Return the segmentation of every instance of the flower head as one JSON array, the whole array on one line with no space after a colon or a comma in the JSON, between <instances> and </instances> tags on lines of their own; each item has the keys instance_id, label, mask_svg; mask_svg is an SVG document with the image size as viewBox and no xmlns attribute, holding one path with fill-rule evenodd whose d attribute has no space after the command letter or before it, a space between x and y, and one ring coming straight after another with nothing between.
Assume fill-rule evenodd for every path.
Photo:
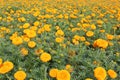
<instances>
[{"instance_id":1,"label":"flower head","mask_svg":"<svg viewBox=\"0 0 120 80\"><path fill-rule=\"evenodd\" d=\"M14 74L14 78L18 80L24 80L26 77L27 76L25 72L23 71L18 71Z\"/></svg>"},{"instance_id":2,"label":"flower head","mask_svg":"<svg viewBox=\"0 0 120 80\"><path fill-rule=\"evenodd\" d=\"M43 62L47 62L51 60L51 55L48 53L45 52L40 55L40 60Z\"/></svg>"}]
</instances>

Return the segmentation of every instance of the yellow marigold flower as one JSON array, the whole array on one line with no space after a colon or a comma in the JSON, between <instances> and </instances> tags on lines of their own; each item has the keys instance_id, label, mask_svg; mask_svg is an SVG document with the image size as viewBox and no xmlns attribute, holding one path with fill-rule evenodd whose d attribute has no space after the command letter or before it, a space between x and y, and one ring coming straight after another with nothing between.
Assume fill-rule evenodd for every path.
<instances>
[{"instance_id":1,"label":"yellow marigold flower","mask_svg":"<svg viewBox=\"0 0 120 80\"><path fill-rule=\"evenodd\" d=\"M104 33L106 31L102 29L102 30L99 31L102 33Z\"/></svg>"},{"instance_id":2,"label":"yellow marigold flower","mask_svg":"<svg viewBox=\"0 0 120 80\"><path fill-rule=\"evenodd\" d=\"M55 78L56 77L59 70L57 69L51 69L49 72L50 77Z\"/></svg>"},{"instance_id":3,"label":"yellow marigold flower","mask_svg":"<svg viewBox=\"0 0 120 80\"><path fill-rule=\"evenodd\" d=\"M45 26L43 27L45 31L49 32L50 31L51 31L50 25L46 24L47 25L43 25Z\"/></svg>"},{"instance_id":4,"label":"yellow marigold flower","mask_svg":"<svg viewBox=\"0 0 120 80\"><path fill-rule=\"evenodd\" d=\"M86 36L91 37L94 35L94 32L90 31L89 30L86 34Z\"/></svg>"},{"instance_id":5,"label":"yellow marigold flower","mask_svg":"<svg viewBox=\"0 0 120 80\"><path fill-rule=\"evenodd\" d=\"M44 52L44 50L40 49L36 49L35 52L36 55L38 55Z\"/></svg>"},{"instance_id":6,"label":"yellow marigold flower","mask_svg":"<svg viewBox=\"0 0 120 80\"><path fill-rule=\"evenodd\" d=\"M92 13L91 16L94 17L97 15L94 13Z\"/></svg>"},{"instance_id":7,"label":"yellow marigold flower","mask_svg":"<svg viewBox=\"0 0 120 80\"><path fill-rule=\"evenodd\" d=\"M14 34L13 33L11 37L10 35L10 40L14 39L14 38L18 37L18 33L16 31Z\"/></svg>"},{"instance_id":8,"label":"yellow marigold flower","mask_svg":"<svg viewBox=\"0 0 120 80\"><path fill-rule=\"evenodd\" d=\"M93 46L96 47L104 48L104 49L108 47L108 42L106 40L100 39L98 39L94 41Z\"/></svg>"},{"instance_id":9,"label":"yellow marigold flower","mask_svg":"<svg viewBox=\"0 0 120 80\"><path fill-rule=\"evenodd\" d=\"M25 48L21 48L21 50L20 50L23 56L24 54L24 56L28 55L28 50Z\"/></svg>"},{"instance_id":10,"label":"yellow marigold flower","mask_svg":"<svg viewBox=\"0 0 120 80\"><path fill-rule=\"evenodd\" d=\"M55 34L57 36L64 36L64 32L62 30L58 30Z\"/></svg>"},{"instance_id":11,"label":"yellow marigold flower","mask_svg":"<svg viewBox=\"0 0 120 80\"><path fill-rule=\"evenodd\" d=\"M105 79L107 75L106 70L105 69L101 67L98 67L94 69L94 76L99 80L105 80Z\"/></svg>"},{"instance_id":12,"label":"yellow marigold flower","mask_svg":"<svg viewBox=\"0 0 120 80\"><path fill-rule=\"evenodd\" d=\"M4 62L0 68L0 74L4 74L12 70L14 66L12 62L8 61L7 61L5 62Z\"/></svg>"},{"instance_id":13,"label":"yellow marigold flower","mask_svg":"<svg viewBox=\"0 0 120 80\"><path fill-rule=\"evenodd\" d=\"M80 36L78 35L76 35L75 34L74 39L79 40L80 40Z\"/></svg>"},{"instance_id":14,"label":"yellow marigold flower","mask_svg":"<svg viewBox=\"0 0 120 80\"><path fill-rule=\"evenodd\" d=\"M72 28L72 32L78 31L82 30L79 28Z\"/></svg>"},{"instance_id":15,"label":"yellow marigold flower","mask_svg":"<svg viewBox=\"0 0 120 80\"><path fill-rule=\"evenodd\" d=\"M12 39L12 44L17 45L19 45L23 43L23 41L21 37L17 37Z\"/></svg>"},{"instance_id":16,"label":"yellow marigold flower","mask_svg":"<svg viewBox=\"0 0 120 80\"><path fill-rule=\"evenodd\" d=\"M65 68L68 72L72 72L73 70L72 66L69 64L68 63L65 67Z\"/></svg>"},{"instance_id":17,"label":"yellow marigold flower","mask_svg":"<svg viewBox=\"0 0 120 80\"><path fill-rule=\"evenodd\" d=\"M37 26L35 27L39 26L40 22L39 24L39 21L35 21L37 22L34 22L34 26Z\"/></svg>"},{"instance_id":18,"label":"yellow marigold flower","mask_svg":"<svg viewBox=\"0 0 120 80\"><path fill-rule=\"evenodd\" d=\"M111 70L108 70L108 74L112 79L113 77L113 79L117 77L117 73L113 70L109 69Z\"/></svg>"},{"instance_id":19,"label":"yellow marigold flower","mask_svg":"<svg viewBox=\"0 0 120 80\"><path fill-rule=\"evenodd\" d=\"M96 27L93 23L91 26L92 31L93 30L97 29L96 28Z\"/></svg>"},{"instance_id":20,"label":"yellow marigold flower","mask_svg":"<svg viewBox=\"0 0 120 80\"><path fill-rule=\"evenodd\" d=\"M37 32L38 34L42 34L40 33L44 32L44 28L39 28Z\"/></svg>"},{"instance_id":21,"label":"yellow marigold flower","mask_svg":"<svg viewBox=\"0 0 120 80\"><path fill-rule=\"evenodd\" d=\"M108 40L111 40L115 37L113 35L109 34L106 35L106 36Z\"/></svg>"},{"instance_id":22,"label":"yellow marigold flower","mask_svg":"<svg viewBox=\"0 0 120 80\"><path fill-rule=\"evenodd\" d=\"M80 37L80 41L85 41L86 40L85 37L81 36L83 37Z\"/></svg>"},{"instance_id":23,"label":"yellow marigold flower","mask_svg":"<svg viewBox=\"0 0 120 80\"><path fill-rule=\"evenodd\" d=\"M33 26L29 28L31 29L30 30L36 31L38 28L39 27Z\"/></svg>"},{"instance_id":24,"label":"yellow marigold flower","mask_svg":"<svg viewBox=\"0 0 120 80\"><path fill-rule=\"evenodd\" d=\"M29 40L31 39L26 36L22 36L23 41L27 42L31 41Z\"/></svg>"},{"instance_id":25,"label":"yellow marigold flower","mask_svg":"<svg viewBox=\"0 0 120 80\"><path fill-rule=\"evenodd\" d=\"M24 22L27 20L23 17L21 17L21 21Z\"/></svg>"},{"instance_id":26,"label":"yellow marigold flower","mask_svg":"<svg viewBox=\"0 0 120 80\"><path fill-rule=\"evenodd\" d=\"M89 46L90 44L90 42L86 41L85 40L85 45Z\"/></svg>"},{"instance_id":27,"label":"yellow marigold flower","mask_svg":"<svg viewBox=\"0 0 120 80\"><path fill-rule=\"evenodd\" d=\"M27 28L31 25L29 23L25 23L23 26L23 28Z\"/></svg>"},{"instance_id":28,"label":"yellow marigold flower","mask_svg":"<svg viewBox=\"0 0 120 80\"><path fill-rule=\"evenodd\" d=\"M62 19L63 17L63 15L61 14L56 17Z\"/></svg>"},{"instance_id":29,"label":"yellow marigold flower","mask_svg":"<svg viewBox=\"0 0 120 80\"><path fill-rule=\"evenodd\" d=\"M14 74L14 78L17 80L25 80L26 76L27 76L25 72L23 71L18 71Z\"/></svg>"},{"instance_id":30,"label":"yellow marigold flower","mask_svg":"<svg viewBox=\"0 0 120 80\"><path fill-rule=\"evenodd\" d=\"M23 32L27 34L26 35L30 38L32 38L36 37L36 32L33 30L29 30L29 29Z\"/></svg>"},{"instance_id":31,"label":"yellow marigold flower","mask_svg":"<svg viewBox=\"0 0 120 80\"><path fill-rule=\"evenodd\" d=\"M73 14L70 14L70 18L74 18L73 19L77 18L77 16Z\"/></svg>"},{"instance_id":32,"label":"yellow marigold flower","mask_svg":"<svg viewBox=\"0 0 120 80\"><path fill-rule=\"evenodd\" d=\"M92 80L94 79L88 78L84 79L87 80Z\"/></svg>"},{"instance_id":33,"label":"yellow marigold flower","mask_svg":"<svg viewBox=\"0 0 120 80\"><path fill-rule=\"evenodd\" d=\"M79 43L79 41L75 39L72 39L72 43L75 43L73 44L78 45Z\"/></svg>"},{"instance_id":34,"label":"yellow marigold flower","mask_svg":"<svg viewBox=\"0 0 120 80\"><path fill-rule=\"evenodd\" d=\"M34 41L29 41L28 43L28 47L33 48L37 45L36 44Z\"/></svg>"},{"instance_id":35,"label":"yellow marigold flower","mask_svg":"<svg viewBox=\"0 0 120 80\"><path fill-rule=\"evenodd\" d=\"M45 52L40 55L40 60L43 62L47 62L51 60L51 55L48 53Z\"/></svg>"},{"instance_id":36,"label":"yellow marigold flower","mask_svg":"<svg viewBox=\"0 0 120 80\"><path fill-rule=\"evenodd\" d=\"M97 23L98 25L102 25L103 23L103 21L102 20L98 20Z\"/></svg>"},{"instance_id":37,"label":"yellow marigold flower","mask_svg":"<svg viewBox=\"0 0 120 80\"><path fill-rule=\"evenodd\" d=\"M56 30L59 30L61 28L58 26L56 26Z\"/></svg>"},{"instance_id":38,"label":"yellow marigold flower","mask_svg":"<svg viewBox=\"0 0 120 80\"><path fill-rule=\"evenodd\" d=\"M58 37L54 40L58 43L59 43L63 42L64 38L62 37Z\"/></svg>"},{"instance_id":39,"label":"yellow marigold flower","mask_svg":"<svg viewBox=\"0 0 120 80\"><path fill-rule=\"evenodd\" d=\"M71 77L69 72L66 70L60 70L59 72L58 70L57 77L56 76L57 80L70 80L70 76Z\"/></svg>"}]
</instances>

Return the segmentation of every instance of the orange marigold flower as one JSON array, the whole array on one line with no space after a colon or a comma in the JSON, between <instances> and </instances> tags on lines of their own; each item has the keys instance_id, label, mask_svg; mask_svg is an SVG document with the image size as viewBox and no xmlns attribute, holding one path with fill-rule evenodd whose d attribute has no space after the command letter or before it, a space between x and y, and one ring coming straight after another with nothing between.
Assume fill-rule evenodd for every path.
<instances>
[{"instance_id":1,"label":"orange marigold flower","mask_svg":"<svg viewBox=\"0 0 120 80\"><path fill-rule=\"evenodd\" d=\"M36 44L34 41L29 41L28 43L28 47L33 48L37 45Z\"/></svg>"},{"instance_id":2,"label":"orange marigold flower","mask_svg":"<svg viewBox=\"0 0 120 80\"><path fill-rule=\"evenodd\" d=\"M37 22L34 22L34 26L37 26L35 27L39 26L40 22L39 24L39 21L35 21Z\"/></svg>"},{"instance_id":3,"label":"orange marigold flower","mask_svg":"<svg viewBox=\"0 0 120 80\"><path fill-rule=\"evenodd\" d=\"M4 74L12 70L14 66L12 62L8 61L7 61L3 63L0 68L0 74Z\"/></svg>"},{"instance_id":4,"label":"orange marigold flower","mask_svg":"<svg viewBox=\"0 0 120 80\"><path fill-rule=\"evenodd\" d=\"M106 35L106 36L108 40L111 40L115 37L113 35L109 34Z\"/></svg>"},{"instance_id":5,"label":"orange marigold flower","mask_svg":"<svg viewBox=\"0 0 120 80\"><path fill-rule=\"evenodd\" d=\"M66 70L60 70L59 72L58 70L57 76L57 80L70 80L70 76L71 77L69 72Z\"/></svg>"},{"instance_id":6,"label":"orange marigold flower","mask_svg":"<svg viewBox=\"0 0 120 80\"><path fill-rule=\"evenodd\" d=\"M27 28L31 25L29 23L25 23L23 26L23 28Z\"/></svg>"},{"instance_id":7,"label":"orange marigold flower","mask_svg":"<svg viewBox=\"0 0 120 80\"><path fill-rule=\"evenodd\" d=\"M73 70L72 66L69 64L68 63L65 67L65 68L68 72L72 72Z\"/></svg>"},{"instance_id":8,"label":"orange marigold flower","mask_svg":"<svg viewBox=\"0 0 120 80\"><path fill-rule=\"evenodd\" d=\"M45 31L50 32L48 31L52 31L51 30L50 26L52 25L45 24L47 25L43 25L45 26L43 27Z\"/></svg>"},{"instance_id":9,"label":"orange marigold flower","mask_svg":"<svg viewBox=\"0 0 120 80\"><path fill-rule=\"evenodd\" d=\"M21 48L21 50L20 50L23 56L24 54L24 56L28 55L28 50L25 48Z\"/></svg>"},{"instance_id":10,"label":"orange marigold flower","mask_svg":"<svg viewBox=\"0 0 120 80\"><path fill-rule=\"evenodd\" d=\"M92 31L93 30L97 29L96 28L96 27L93 23L91 26Z\"/></svg>"},{"instance_id":11,"label":"orange marigold flower","mask_svg":"<svg viewBox=\"0 0 120 80\"><path fill-rule=\"evenodd\" d=\"M89 30L86 34L86 36L91 37L94 35L94 32L90 31Z\"/></svg>"},{"instance_id":12,"label":"orange marigold flower","mask_svg":"<svg viewBox=\"0 0 120 80\"><path fill-rule=\"evenodd\" d=\"M55 34L57 36L64 36L64 32L62 30L58 30Z\"/></svg>"},{"instance_id":13,"label":"orange marigold flower","mask_svg":"<svg viewBox=\"0 0 120 80\"><path fill-rule=\"evenodd\" d=\"M17 45L19 45L23 43L23 41L21 37L16 37L12 39L12 44Z\"/></svg>"},{"instance_id":14,"label":"orange marigold flower","mask_svg":"<svg viewBox=\"0 0 120 80\"><path fill-rule=\"evenodd\" d=\"M117 73L113 70L109 69L111 70L108 70L108 74L112 79L113 77L113 79L117 77Z\"/></svg>"},{"instance_id":15,"label":"orange marigold flower","mask_svg":"<svg viewBox=\"0 0 120 80\"><path fill-rule=\"evenodd\" d=\"M26 77L27 76L25 72L23 71L18 71L14 74L14 78L18 80L24 80Z\"/></svg>"},{"instance_id":16,"label":"orange marigold flower","mask_svg":"<svg viewBox=\"0 0 120 80\"><path fill-rule=\"evenodd\" d=\"M85 37L81 36L83 37L80 37L80 41L85 41L86 40Z\"/></svg>"},{"instance_id":17,"label":"orange marigold flower","mask_svg":"<svg viewBox=\"0 0 120 80\"><path fill-rule=\"evenodd\" d=\"M94 76L99 80L105 80L105 79L107 75L106 70L105 69L101 67L98 67L94 69Z\"/></svg>"},{"instance_id":18,"label":"orange marigold flower","mask_svg":"<svg viewBox=\"0 0 120 80\"><path fill-rule=\"evenodd\" d=\"M64 38L62 37L58 37L54 40L58 43L59 43L63 42Z\"/></svg>"},{"instance_id":19,"label":"orange marigold flower","mask_svg":"<svg viewBox=\"0 0 120 80\"><path fill-rule=\"evenodd\" d=\"M88 78L84 79L87 80L92 80L94 79Z\"/></svg>"},{"instance_id":20,"label":"orange marigold flower","mask_svg":"<svg viewBox=\"0 0 120 80\"><path fill-rule=\"evenodd\" d=\"M51 55L48 53L45 52L40 55L40 60L43 62L47 62L51 60Z\"/></svg>"},{"instance_id":21,"label":"orange marigold flower","mask_svg":"<svg viewBox=\"0 0 120 80\"><path fill-rule=\"evenodd\" d=\"M104 48L104 49L108 47L108 42L106 40L100 39L98 39L94 41L93 46L96 47Z\"/></svg>"},{"instance_id":22,"label":"orange marigold flower","mask_svg":"<svg viewBox=\"0 0 120 80\"><path fill-rule=\"evenodd\" d=\"M49 72L50 77L55 78L56 77L59 70L57 69L51 69Z\"/></svg>"},{"instance_id":23,"label":"orange marigold flower","mask_svg":"<svg viewBox=\"0 0 120 80\"><path fill-rule=\"evenodd\" d=\"M30 29L26 30L25 34L26 32L26 34L29 38L33 38L36 37L36 32L33 30L28 30Z\"/></svg>"}]
</instances>

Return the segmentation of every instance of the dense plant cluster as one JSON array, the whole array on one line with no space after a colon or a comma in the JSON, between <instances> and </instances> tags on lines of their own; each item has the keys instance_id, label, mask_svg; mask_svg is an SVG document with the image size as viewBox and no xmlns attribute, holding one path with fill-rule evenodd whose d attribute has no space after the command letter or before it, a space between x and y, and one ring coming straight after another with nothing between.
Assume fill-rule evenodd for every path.
<instances>
[{"instance_id":1,"label":"dense plant cluster","mask_svg":"<svg viewBox=\"0 0 120 80\"><path fill-rule=\"evenodd\" d=\"M0 0L0 80L120 80L120 8L120 4L119 0L61 0L10 0L4 1L6 0Z\"/></svg>"}]
</instances>

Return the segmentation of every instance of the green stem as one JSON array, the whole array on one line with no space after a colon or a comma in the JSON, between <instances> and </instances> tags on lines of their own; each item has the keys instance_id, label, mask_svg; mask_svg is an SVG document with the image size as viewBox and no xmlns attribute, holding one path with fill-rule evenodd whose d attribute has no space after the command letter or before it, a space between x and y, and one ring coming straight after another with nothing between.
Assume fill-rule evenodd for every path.
<instances>
[{"instance_id":1,"label":"green stem","mask_svg":"<svg viewBox=\"0 0 120 80\"><path fill-rule=\"evenodd\" d=\"M44 75L45 80L49 80L47 78L47 68L48 67L44 66L45 68L44 72L45 70Z\"/></svg>"},{"instance_id":2,"label":"green stem","mask_svg":"<svg viewBox=\"0 0 120 80\"><path fill-rule=\"evenodd\" d=\"M7 80L11 80L11 79L6 73L6 77L9 79Z\"/></svg>"}]
</instances>

